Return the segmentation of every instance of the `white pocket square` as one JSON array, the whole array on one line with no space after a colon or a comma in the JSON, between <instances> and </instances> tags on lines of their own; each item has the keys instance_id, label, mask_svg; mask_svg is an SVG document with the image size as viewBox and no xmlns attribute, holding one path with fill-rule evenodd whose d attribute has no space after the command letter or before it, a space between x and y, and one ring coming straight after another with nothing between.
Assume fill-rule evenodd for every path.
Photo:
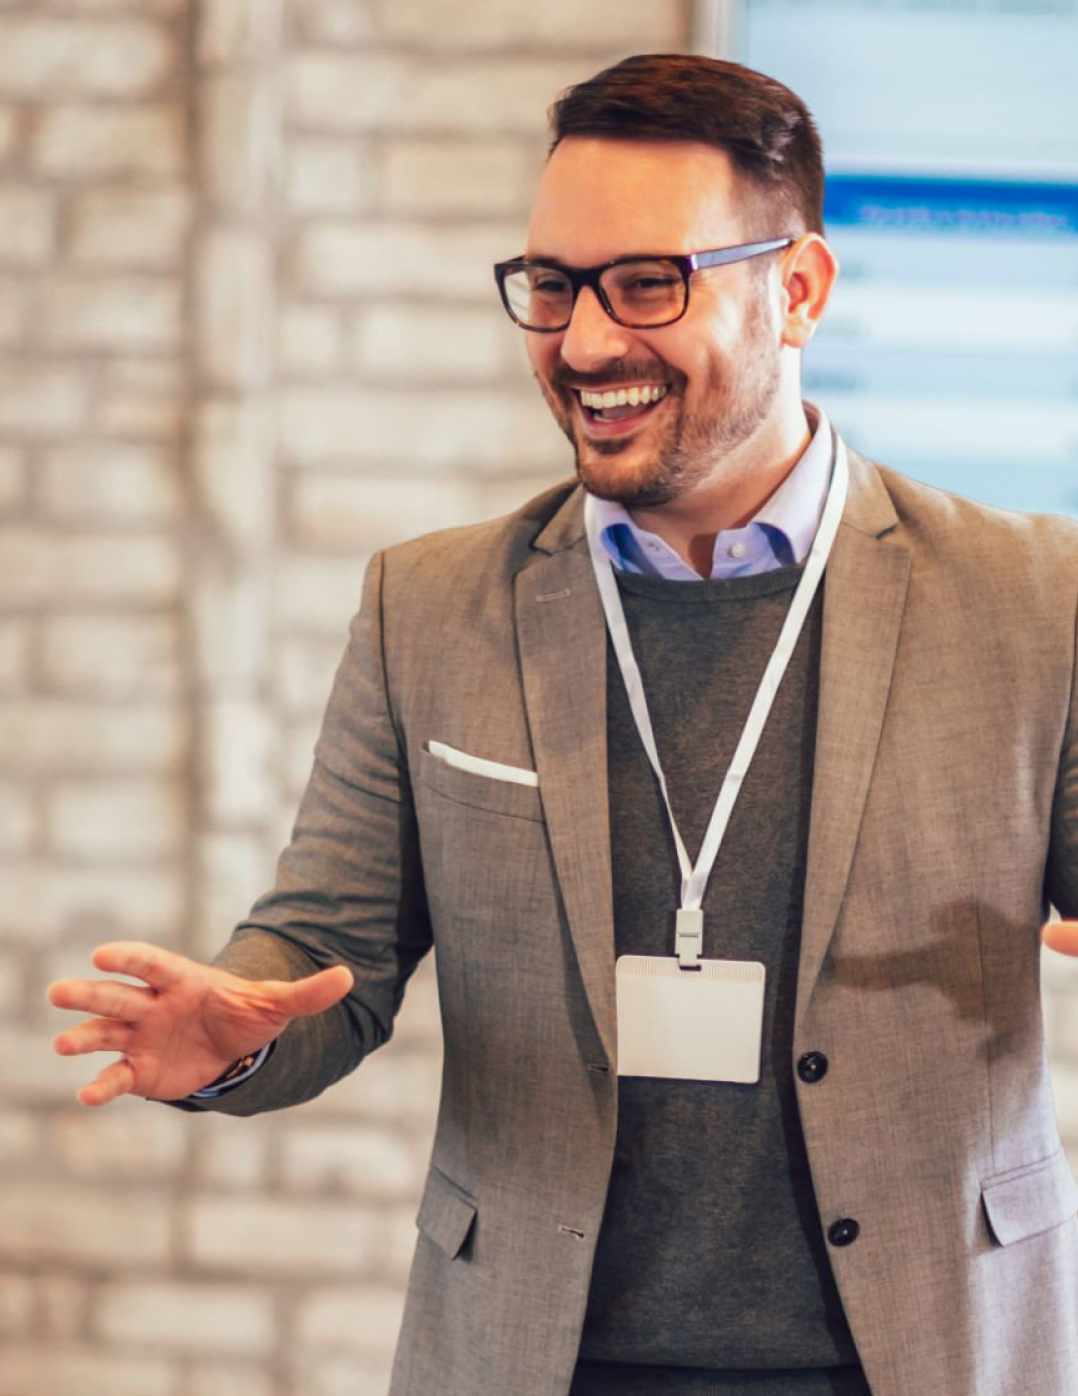
<instances>
[{"instance_id":1,"label":"white pocket square","mask_svg":"<svg viewBox=\"0 0 1078 1396\"><path fill-rule=\"evenodd\" d=\"M432 756L457 769L488 778L533 787L538 787L538 775L532 771L472 755L454 748L444 743L432 740L427 743L427 750Z\"/></svg>"}]
</instances>

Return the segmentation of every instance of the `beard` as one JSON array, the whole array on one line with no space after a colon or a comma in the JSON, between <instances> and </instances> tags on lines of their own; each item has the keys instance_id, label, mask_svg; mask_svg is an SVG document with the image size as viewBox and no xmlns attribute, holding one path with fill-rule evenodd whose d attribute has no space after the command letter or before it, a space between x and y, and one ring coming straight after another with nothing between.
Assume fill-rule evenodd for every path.
<instances>
[{"instance_id":1,"label":"beard","mask_svg":"<svg viewBox=\"0 0 1078 1396\"><path fill-rule=\"evenodd\" d=\"M558 365L549 384L540 379L540 386L557 422L573 446L577 476L589 493L630 507L651 508L672 502L720 475L724 459L753 436L770 413L780 388L780 357L763 307L756 307L733 361L715 352L709 358L702 381L691 384L685 375L657 357L645 363L619 359L590 374L571 371L563 362ZM662 412L667 420L652 442L637 439L649 430L647 423L630 436L593 440L580 432L573 389L648 381L668 383L667 396L651 412Z\"/></svg>"}]
</instances>

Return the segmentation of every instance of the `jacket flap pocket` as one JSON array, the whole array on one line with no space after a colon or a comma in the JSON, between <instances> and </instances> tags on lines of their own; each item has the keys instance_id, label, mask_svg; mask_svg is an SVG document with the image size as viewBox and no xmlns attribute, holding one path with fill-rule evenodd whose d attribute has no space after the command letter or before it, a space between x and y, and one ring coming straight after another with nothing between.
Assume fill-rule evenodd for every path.
<instances>
[{"instance_id":1,"label":"jacket flap pocket","mask_svg":"<svg viewBox=\"0 0 1078 1396\"><path fill-rule=\"evenodd\" d=\"M477 1213L476 1204L458 1187L436 1169L432 1168L428 1176L417 1218L418 1229L451 1259L456 1258L467 1240Z\"/></svg>"},{"instance_id":2,"label":"jacket flap pocket","mask_svg":"<svg viewBox=\"0 0 1078 1396\"><path fill-rule=\"evenodd\" d=\"M983 1204L992 1234L1000 1245L1005 1245L1047 1231L1074 1216L1078 1209L1078 1186L1066 1155L1061 1151L1048 1159L1021 1169L999 1175L982 1183Z\"/></svg>"}]
</instances>

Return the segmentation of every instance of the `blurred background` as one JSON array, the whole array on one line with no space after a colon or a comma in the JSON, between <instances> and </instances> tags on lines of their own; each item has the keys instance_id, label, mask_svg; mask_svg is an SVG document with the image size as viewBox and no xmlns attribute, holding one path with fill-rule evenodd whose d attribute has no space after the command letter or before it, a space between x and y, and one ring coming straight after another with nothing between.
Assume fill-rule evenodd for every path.
<instances>
[{"instance_id":1,"label":"blurred background","mask_svg":"<svg viewBox=\"0 0 1078 1396\"><path fill-rule=\"evenodd\" d=\"M370 552L403 536L504 512L568 471L567 452L526 372L519 336L497 303L489 264L521 250L530 192L546 148L545 110L559 90L629 52L699 47L747 58L815 96L806 53L853 72L882 55L849 45L867 15L920 13L921 39L962 12L1001 18L1005 5L759 0L758 6L597 0L0 0L0 1259L0 1396L383 1396L439 1086L438 1012L428 966L414 981L393 1043L322 1100L280 1116L244 1121L193 1117L128 1099L96 1114L73 1103L87 1066L51 1055L60 1019L41 998L50 978L84 971L91 946L108 937L146 938L209 957L271 875L305 780L318 720ZM846 152L846 131L877 130L854 111L827 106L834 76L820 89L843 177L835 228L854 294L807 369L811 387L855 444L927 477L956 468L954 413L972 406L986 450L1000 438L982 425L1019 374L1022 460L996 454L995 503L1077 510L1076 333L1059 311L1078 297L1073 208L1078 165L1058 143L1037 172L980 167L977 178L1015 183L1010 242L978 265L1035 268L1040 285L984 310L993 288L968 276L961 304L999 332L946 337L935 290L908 304L910 207L927 206L925 190L856 184L873 176L955 178L920 147L901 154L906 110L890 87L878 141ZM1046 1005L1059 1113L1078 1158L1078 976L1057 960L1048 972ZM970 258L939 222L920 218L926 287L944 288ZM910 411L880 397L896 383L918 412L928 457L885 434ZM1052 49L1075 30L1074 4L1029 2ZM951 190L930 206L989 208L992 190ZM931 348L936 389L929 412L914 370ZM970 451L954 486L989 493ZM914 44L901 68L929 92ZM1041 105L1033 133L1068 128ZM1002 88L965 84L992 111ZM887 373L869 366L872 347L896 355ZM1029 185L1053 185L1029 218ZM895 342L895 302L909 311Z\"/></svg>"}]
</instances>

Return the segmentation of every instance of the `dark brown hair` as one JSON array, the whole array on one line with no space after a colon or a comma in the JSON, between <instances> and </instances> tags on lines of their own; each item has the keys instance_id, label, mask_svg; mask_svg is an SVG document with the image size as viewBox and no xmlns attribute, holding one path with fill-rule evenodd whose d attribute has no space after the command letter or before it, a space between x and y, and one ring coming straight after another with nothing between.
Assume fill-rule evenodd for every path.
<instances>
[{"instance_id":1,"label":"dark brown hair","mask_svg":"<svg viewBox=\"0 0 1078 1396\"><path fill-rule=\"evenodd\" d=\"M783 225L754 230L771 236L822 229L824 177L822 147L813 118L803 101L781 83L758 72L730 62L689 54L657 54L631 57L566 90L550 110L551 152L567 137L589 137L621 140L703 142L727 151L747 190L758 195L750 217L782 217Z\"/></svg>"}]
</instances>

